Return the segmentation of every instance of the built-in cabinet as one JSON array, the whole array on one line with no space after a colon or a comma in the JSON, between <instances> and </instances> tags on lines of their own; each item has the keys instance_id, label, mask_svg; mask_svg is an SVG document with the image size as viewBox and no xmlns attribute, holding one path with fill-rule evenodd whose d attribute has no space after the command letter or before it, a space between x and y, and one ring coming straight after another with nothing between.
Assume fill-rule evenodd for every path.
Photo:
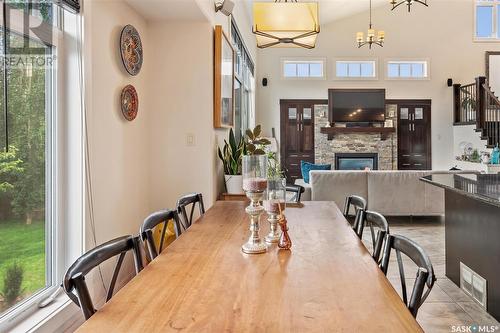
<instances>
[{"instance_id":1,"label":"built-in cabinet","mask_svg":"<svg viewBox=\"0 0 500 333\"><path fill-rule=\"evenodd\" d=\"M280 107L281 111L280 118L280 141L281 145L280 150L282 164L286 170L287 180L288 183L294 183L296 179L302 178L300 166L301 161L305 161L314 163L315 154L314 139L314 106L318 104L326 104L329 102L325 100L280 100Z\"/></svg>"},{"instance_id":2,"label":"built-in cabinet","mask_svg":"<svg viewBox=\"0 0 500 333\"><path fill-rule=\"evenodd\" d=\"M428 170L432 169L431 152L431 100L404 100L396 102L398 115L398 170Z\"/></svg>"}]
</instances>

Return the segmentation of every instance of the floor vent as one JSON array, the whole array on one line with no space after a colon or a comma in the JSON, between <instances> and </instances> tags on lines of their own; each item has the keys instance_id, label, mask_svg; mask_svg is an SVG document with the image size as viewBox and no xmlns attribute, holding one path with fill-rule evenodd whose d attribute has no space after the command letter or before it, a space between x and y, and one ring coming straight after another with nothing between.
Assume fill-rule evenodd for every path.
<instances>
[{"instance_id":1,"label":"floor vent","mask_svg":"<svg viewBox=\"0 0 500 333\"><path fill-rule=\"evenodd\" d=\"M487 281L482 277L460 261L460 286L463 291L470 296L477 302L485 309L487 309Z\"/></svg>"}]
</instances>

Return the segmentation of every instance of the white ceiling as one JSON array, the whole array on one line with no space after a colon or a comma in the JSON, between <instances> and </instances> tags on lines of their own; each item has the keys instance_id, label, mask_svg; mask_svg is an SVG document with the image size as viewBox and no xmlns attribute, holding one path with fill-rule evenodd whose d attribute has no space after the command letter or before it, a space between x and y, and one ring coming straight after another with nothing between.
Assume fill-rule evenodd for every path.
<instances>
[{"instance_id":1,"label":"white ceiling","mask_svg":"<svg viewBox=\"0 0 500 333\"><path fill-rule=\"evenodd\" d=\"M369 0L316 0L318 1L310 0L297 0L300 2L306 2L310 1L319 3L320 19L320 24L328 23L358 13L369 10ZM231 0L237 3L245 1L247 6L247 10L252 14L252 2L274 2L274 0ZM387 6L388 10L391 8L390 4L390 0L372 0L372 6L374 7Z\"/></svg>"},{"instance_id":2,"label":"white ceiling","mask_svg":"<svg viewBox=\"0 0 500 333\"><path fill-rule=\"evenodd\" d=\"M199 3L195 0L124 0L131 6L147 19L156 21L163 20L194 20L203 19L203 13L199 7ZM367 11L369 7L369 0L318 0L320 11L320 23L325 24L360 12ZM271 2L275 0L232 0L236 6L245 6L250 18L252 15L252 2L256 1ZM373 7L386 6L390 9L390 0L372 0ZM297 0L300 2L315 1L313 0ZM212 0L202 0L200 2L209 2ZM213 0L214 2L223 0Z\"/></svg>"},{"instance_id":3,"label":"white ceiling","mask_svg":"<svg viewBox=\"0 0 500 333\"><path fill-rule=\"evenodd\" d=\"M167 20L198 20L204 18L203 13L200 9L198 3L194 0L125 0L128 4L148 20L156 21Z\"/></svg>"}]
</instances>

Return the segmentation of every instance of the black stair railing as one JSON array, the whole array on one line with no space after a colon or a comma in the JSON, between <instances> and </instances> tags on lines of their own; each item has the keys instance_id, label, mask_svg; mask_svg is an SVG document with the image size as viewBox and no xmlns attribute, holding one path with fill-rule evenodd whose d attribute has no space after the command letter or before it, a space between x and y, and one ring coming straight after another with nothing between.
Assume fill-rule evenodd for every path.
<instances>
[{"instance_id":1,"label":"black stair railing","mask_svg":"<svg viewBox=\"0 0 500 333\"><path fill-rule=\"evenodd\" d=\"M488 147L493 147L500 142L500 101L491 90L485 77L477 77L475 82L467 85L453 84L454 98L454 125L476 125L476 130L481 133L482 139L487 141Z\"/></svg>"}]
</instances>

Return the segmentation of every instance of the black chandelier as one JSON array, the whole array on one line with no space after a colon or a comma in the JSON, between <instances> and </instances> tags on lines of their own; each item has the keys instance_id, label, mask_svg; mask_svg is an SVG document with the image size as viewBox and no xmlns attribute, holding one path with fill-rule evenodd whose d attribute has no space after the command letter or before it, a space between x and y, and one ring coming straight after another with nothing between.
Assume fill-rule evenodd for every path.
<instances>
[{"instance_id":1,"label":"black chandelier","mask_svg":"<svg viewBox=\"0 0 500 333\"><path fill-rule=\"evenodd\" d=\"M411 7L414 3L418 3L428 7L427 0L391 0L392 10L393 10L400 6L401 5L406 4L408 8L408 12L411 12Z\"/></svg>"}]
</instances>

